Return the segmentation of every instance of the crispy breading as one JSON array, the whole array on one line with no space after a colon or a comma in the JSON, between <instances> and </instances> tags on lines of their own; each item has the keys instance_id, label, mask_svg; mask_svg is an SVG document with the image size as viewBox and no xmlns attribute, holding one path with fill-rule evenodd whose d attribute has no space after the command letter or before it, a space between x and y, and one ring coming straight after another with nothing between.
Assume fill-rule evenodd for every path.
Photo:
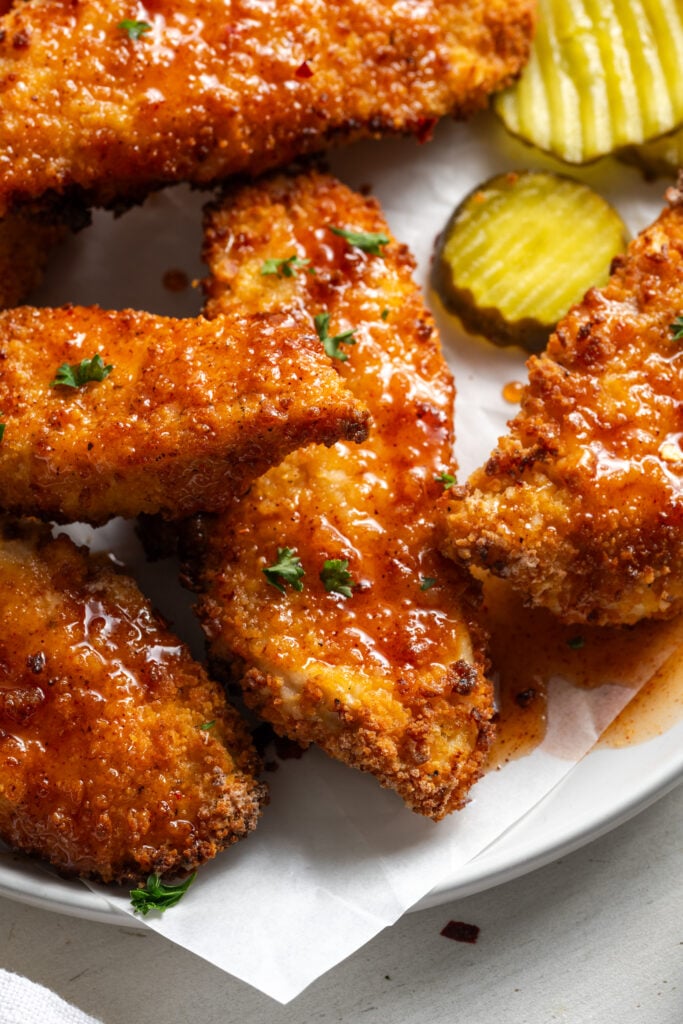
<instances>
[{"instance_id":1,"label":"crispy breading","mask_svg":"<svg viewBox=\"0 0 683 1024\"><path fill-rule=\"evenodd\" d=\"M153 188L183 180L207 186L236 173L255 172L289 162L295 156L323 149L327 143L394 132L428 136L436 118L452 113L463 118L484 106L490 93L512 82L527 59L534 18L534 0L430 0L398 4L390 0L348 0L342 5L319 0L272 0L266 4L240 0L185 0L181 3L132 3L127 0L25 0L0 18L0 214L17 203L79 195L88 204L116 205L141 199Z\"/></svg>"},{"instance_id":2,"label":"crispy breading","mask_svg":"<svg viewBox=\"0 0 683 1024\"><path fill-rule=\"evenodd\" d=\"M433 540L432 506L443 485L434 478L451 465L453 387L433 321L412 278L413 261L406 247L392 240L376 201L359 196L328 176L313 173L296 178L276 177L229 195L208 213L205 256L210 267L208 316L232 309L296 308L309 314L330 313L329 334L353 331L355 344L341 344L349 359L336 365L348 385L371 409L374 427L365 445L301 450L267 473L221 518L202 522L204 552L199 567L200 613L214 659L231 663L244 688L246 702L281 733L305 745L314 741L332 756L374 775L416 811L437 819L462 805L480 773L490 734L492 691L484 675L481 636L475 622L473 585L437 553ZM294 548L305 571L301 593L286 585L284 594L269 583L262 571L276 561L278 547ZM349 561L351 597L327 590L320 575L327 560ZM386 235L380 255L367 254L333 233L328 226ZM294 270L293 276L265 277L259 272L265 260L295 255L311 262Z\"/></svg>"},{"instance_id":3,"label":"crispy breading","mask_svg":"<svg viewBox=\"0 0 683 1024\"><path fill-rule=\"evenodd\" d=\"M68 229L66 223L41 219L24 214L14 214L0 220L0 308L14 307L24 300L41 281L51 250L68 235Z\"/></svg>"},{"instance_id":4,"label":"crispy breading","mask_svg":"<svg viewBox=\"0 0 683 1024\"><path fill-rule=\"evenodd\" d=\"M463 489L449 491L442 501L443 552L460 562L479 567L510 580L532 604L545 606L568 622L632 623L642 618L670 616L683 608L683 405L683 354L671 326L683 312L683 207L669 208L629 246L626 256L615 259L612 278L603 290L593 289L560 323L544 355L529 360L529 379L519 413L483 468L476 471Z\"/></svg>"},{"instance_id":5,"label":"crispy breading","mask_svg":"<svg viewBox=\"0 0 683 1024\"><path fill-rule=\"evenodd\" d=\"M154 613L132 579L118 572L106 556L90 556L63 535L53 540L48 527L31 520L16 521L0 518L0 617L3 627L0 643L0 837L14 848L46 858L62 872L111 881L144 880L152 871L168 877L189 872L254 829L265 798L265 787L253 777L259 766L248 731L235 710L226 703L222 691Z\"/></svg>"},{"instance_id":6,"label":"crispy breading","mask_svg":"<svg viewBox=\"0 0 683 1024\"><path fill-rule=\"evenodd\" d=\"M275 313L245 317L237 313L208 322L204 318L177 320L132 311L112 312L94 308L31 309L27 307L0 313L0 410L5 427L0 450L0 507L7 511L57 520L102 523L112 516L159 512L169 518L223 509L259 475L302 444L364 439L368 412L341 384L308 321L300 315ZM104 380L76 388L52 385L59 367L96 356L113 369Z\"/></svg>"}]
</instances>

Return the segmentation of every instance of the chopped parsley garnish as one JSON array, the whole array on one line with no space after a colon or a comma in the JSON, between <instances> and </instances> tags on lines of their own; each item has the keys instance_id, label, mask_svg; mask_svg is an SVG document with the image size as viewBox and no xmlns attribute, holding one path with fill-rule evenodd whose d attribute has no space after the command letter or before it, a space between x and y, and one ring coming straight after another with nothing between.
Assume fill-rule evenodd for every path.
<instances>
[{"instance_id":1,"label":"chopped parsley garnish","mask_svg":"<svg viewBox=\"0 0 683 1024\"><path fill-rule=\"evenodd\" d=\"M295 554L296 549L283 548L277 547L277 561L272 565L262 570L268 582L278 589L281 593L285 594L285 584L289 584L295 591L303 591L301 579L305 574L301 561Z\"/></svg>"},{"instance_id":2,"label":"chopped parsley garnish","mask_svg":"<svg viewBox=\"0 0 683 1024\"><path fill-rule=\"evenodd\" d=\"M348 570L349 561L345 559L329 559L324 562L323 568L320 573L320 578L327 592L334 592L348 598L352 597L352 590L353 582L351 574Z\"/></svg>"},{"instance_id":3,"label":"chopped parsley garnish","mask_svg":"<svg viewBox=\"0 0 683 1024\"><path fill-rule=\"evenodd\" d=\"M380 316L383 321L387 321L389 314L389 310L388 308L384 308L381 313Z\"/></svg>"},{"instance_id":4,"label":"chopped parsley garnish","mask_svg":"<svg viewBox=\"0 0 683 1024\"><path fill-rule=\"evenodd\" d=\"M126 32L131 40L136 41L144 34L152 30L152 26L148 23L144 21L126 19L118 23L117 27Z\"/></svg>"},{"instance_id":5,"label":"chopped parsley garnish","mask_svg":"<svg viewBox=\"0 0 683 1024\"><path fill-rule=\"evenodd\" d=\"M261 275L275 275L279 277L291 278L295 276L296 270L306 268L311 263L310 259L301 259L295 253L290 256L285 258L270 258L265 260L261 267ZM310 268L308 273L314 273Z\"/></svg>"},{"instance_id":6,"label":"chopped parsley garnish","mask_svg":"<svg viewBox=\"0 0 683 1024\"><path fill-rule=\"evenodd\" d=\"M50 387L61 386L75 388L79 388L92 381L99 382L103 381L114 369L113 365L105 366L100 355L96 354L90 359L84 359L80 363L72 365L64 363L57 369L55 377L51 382Z\"/></svg>"},{"instance_id":7,"label":"chopped parsley garnish","mask_svg":"<svg viewBox=\"0 0 683 1024\"><path fill-rule=\"evenodd\" d=\"M678 315L670 325L670 329L674 340L683 340L683 316Z\"/></svg>"},{"instance_id":8,"label":"chopped parsley garnish","mask_svg":"<svg viewBox=\"0 0 683 1024\"><path fill-rule=\"evenodd\" d=\"M580 649L584 647L585 643L584 637L580 635L575 636L571 637L567 640L567 644L570 648L575 649Z\"/></svg>"},{"instance_id":9,"label":"chopped parsley garnish","mask_svg":"<svg viewBox=\"0 0 683 1024\"><path fill-rule=\"evenodd\" d=\"M202 723L199 727L199 729L205 731L209 730L216 724L216 720L212 720Z\"/></svg>"},{"instance_id":10,"label":"chopped parsley garnish","mask_svg":"<svg viewBox=\"0 0 683 1024\"><path fill-rule=\"evenodd\" d=\"M329 356L343 362L348 360L348 355L339 346L343 344L355 344L356 340L353 335L353 330L348 330L337 335L332 336L328 334L329 329L330 313L325 313L317 314L314 318L315 329L326 353Z\"/></svg>"},{"instance_id":11,"label":"chopped parsley garnish","mask_svg":"<svg viewBox=\"0 0 683 1024\"><path fill-rule=\"evenodd\" d=\"M432 577L421 577L420 591L426 591L432 588L437 581L437 579Z\"/></svg>"},{"instance_id":12,"label":"chopped parsley garnish","mask_svg":"<svg viewBox=\"0 0 683 1024\"><path fill-rule=\"evenodd\" d=\"M343 229L329 225L330 230L335 234L345 239L349 245L360 249L369 254L382 256L381 247L389 244L390 240L388 236L382 233L366 233Z\"/></svg>"},{"instance_id":13,"label":"chopped parsley garnish","mask_svg":"<svg viewBox=\"0 0 683 1024\"><path fill-rule=\"evenodd\" d=\"M6 425L4 423L0 423L0 443L1 443L4 437L5 429Z\"/></svg>"},{"instance_id":14,"label":"chopped parsley garnish","mask_svg":"<svg viewBox=\"0 0 683 1024\"><path fill-rule=\"evenodd\" d=\"M129 895L135 911L143 916L153 910L162 912L176 905L187 891L197 875L195 871L183 882L177 885L167 885L161 882L159 875L153 874L148 877L144 887L132 890Z\"/></svg>"},{"instance_id":15,"label":"chopped parsley garnish","mask_svg":"<svg viewBox=\"0 0 683 1024\"><path fill-rule=\"evenodd\" d=\"M456 478L454 475L443 472L435 476L434 480L443 484L445 490L450 489L456 482Z\"/></svg>"}]
</instances>

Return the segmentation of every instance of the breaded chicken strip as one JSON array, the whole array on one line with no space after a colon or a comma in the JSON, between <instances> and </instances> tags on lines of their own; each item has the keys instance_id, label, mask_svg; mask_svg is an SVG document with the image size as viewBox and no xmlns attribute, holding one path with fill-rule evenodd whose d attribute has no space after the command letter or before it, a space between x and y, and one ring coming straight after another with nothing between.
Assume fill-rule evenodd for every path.
<instances>
[{"instance_id":1,"label":"breaded chicken strip","mask_svg":"<svg viewBox=\"0 0 683 1024\"><path fill-rule=\"evenodd\" d=\"M193 0L132 3L128 0L25 0L0 19L0 215L15 204L79 196L88 204L114 205L141 199L152 189L182 180L206 186L235 173L260 171L337 141L392 132L428 135L435 119L450 113L464 117L484 106L489 94L511 82L527 59L533 23L533 0L424 0L402 4L389 0L347 0L343 4L317 0Z\"/></svg>"},{"instance_id":2,"label":"breaded chicken strip","mask_svg":"<svg viewBox=\"0 0 683 1024\"><path fill-rule=\"evenodd\" d=\"M529 360L530 378L519 413L484 467L473 474L464 488L450 490L442 502L443 552L462 563L486 569L511 581L531 604L545 606L568 622L632 623L644 617L668 617L683 608L683 343L676 322L683 314L683 207L673 206L630 244L626 256L614 260L613 275L605 289L591 291L560 323L544 355Z\"/></svg>"},{"instance_id":3,"label":"breaded chicken strip","mask_svg":"<svg viewBox=\"0 0 683 1024\"><path fill-rule=\"evenodd\" d=\"M64 873L121 882L143 880L151 871L170 877L190 871L254 829L266 792L254 776L258 763L246 728L216 685L152 611L132 579L119 573L107 558L90 556L64 536L52 540L49 528L28 520L20 522L2 518L0 527L0 837L14 848L44 857Z\"/></svg>"},{"instance_id":4,"label":"breaded chicken strip","mask_svg":"<svg viewBox=\"0 0 683 1024\"><path fill-rule=\"evenodd\" d=\"M68 235L68 228L66 223L35 218L25 214L14 214L0 221L0 308L13 307L25 300L30 293L41 281L51 250Z\"/></svg>"},{"instance_id":5,"label":"breaded chicken strip","mask_svg":"<svg viewBox=\"0 0 683 1024\"><path fill-rule=\"evenodd\" d=\"M366 436L367 410L342 386L308 321L300 315L275 313L245 317L235 313L208 323L204 318L177 320L132 311L108 312L98 308L66 307L58 309L21 308L0 314L0 410L5 429L0 449L0 507L7 511L65 522L76 520L99 524L116 515L159 512L170 519L225 508L233 496L244 492L252 480L297 447L311 442L329 444L341 437L358 441ZM56 382L71 378L86 374L81 387Z\"/></svg>"},{"instance_id":6,"label":"breaded chicken strip","mask_svg":"<svg viewBox=\"0 0 683 1024\"><path fill-rule=\"evenodd\" d=\"M332 178L314 173L296 178L278 177L231 194L208 214L205 255L210 267L208 316L227 310L291 308L330 319L318 321L320 332L338 340L337 368L354 394L372 409L373 429L366 445L301 450L262 477L223 517L202 524L205 532L199 610L214 659L230 663L243 685L246 701L280 733L305 745L313 741L336 758L375 775L382 784L397 791L412 809L436 819L461 806L480 772L489 737L493 693L483 674L481 638L473 620L471 583L437 554L432 537L432 506L443 485L435 479L451 462L453 388L433 323L412 278L413 260L405 247L392 240L376 202L353 193ZM332 231L330 227L381 236L373 256ZM305 571L304 577L278 575L272 568L287 549ZM291 274L262 274L272 259L286 259Z\"/></svg>"}]
</instances>

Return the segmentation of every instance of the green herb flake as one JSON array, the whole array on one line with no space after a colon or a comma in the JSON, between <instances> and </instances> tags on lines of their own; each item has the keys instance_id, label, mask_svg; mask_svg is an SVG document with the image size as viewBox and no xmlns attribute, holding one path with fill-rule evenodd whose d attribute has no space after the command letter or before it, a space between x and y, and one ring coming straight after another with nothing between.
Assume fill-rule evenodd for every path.
<instances>
[{"instance_id":1,"label":"green herb flake","mask_svg":"<svg viewBox=\"0 0 683 1024\"><path fill-rule=\"evenodd\" d=\"M151 911L162 912L176 905L187 891L197 875L195 871L183 882L177 885L167 885L161 882L159 875L153 874L148 877L144 887L130 891L130 897L135 913L139 913L144 916Z\"/></svg>"},{"instance_id":2,"label":"green herb flake","mask_svg":"<svg viewBox=\"0 0 683 1024\"><path fill-rule=\"evenodd\" d=\"M327 355L342 362L347 361L349 356L340 348L340 345L345 344L349 345L356 344L356 340L353 335L353 330L348 330L332 337L329 333L329 328L330 314L326 312L325 313L317 314L314 318L315 329Z\"/></svg>"},{"instance_id":3,"label":"green herb flake","mask_svg":"<svg viewBox=\"0 0 683 1024\"><path fill-rule=\"evenodd\" d=\"M585 645L585 638L580 635L576 635L566 640L568 646L572 649L582 649Z\"/></svg>"},{"instance_id":4,"label":"green herb flake","mask_svg":"<svg viewBox=\"0 0 683 1024\"><path fill-rule=\"evenodd\" d=\"M212 720L202 723L199 727L199 729L205 731L209 730L216 724L216 720Z\"/></svg>"},{"instance_id":5,"label":"green herb flake","mask_svg":"<svg viewBox=\"0 0 683 1024\"><path fill-rule=\"evenodd\" d=\"M277 547L277 560L273 565L266 567L262 571L268 582L278 589L281 593L285 594L285 584L289 584L293 589L300 592L304 589L301 579L305 574L301 561L296 555L296 549L283 548Z\"/></svg>"},{"instance_id":6,"label":"green herb flake","mask_svg":"<svg viewBox=\"0 0 683 1024\"><path fill-rule=\"evenodd\" d=\"M90 359L84 359L80 363L71 365L64 363L57 369L55 377L50 383L51 387L63 386L73 388L80 388L91 382L102 382L114 369L113 365L105 366L100 355L96 354Z\"/></svg>"},{"instance_id":7,"label":"green herb flake","mask_svg":"<svg viewBox=\"0 0 683 1024\"><path fill-rule=\"evenodd\" d=\"M5 429L6 425L4 423L0 423L0 442L1 444L4 437Z\"/></svg>"},{"instance_id":8,"label":"green herb flake","mask_svg":"<svg viewBox=\"0 0 683 1024\"><path fill-rule=\"evenodd\" d=\"M437 581L437 578L429 577L421 577L420 590L422 591L426 591L430 589L434 586Z\"/></svg>"},{"instance_id":9,"label":"green herb flake","mask_svg":"<svg viewBox=\"0 0 683 1024\"><path fill-rule=\"evenodd\" d=\"M380 316L383 321L387 320L389 316L389 310L388 308L384 308L381 313Z\"/></svg>"},{"instance_id":10,"label":"green herb flake","mask_svg":"<svg viewBox=\"0 0 683 1024\"><path fill-rule=\"evenodd\" d=\"M456 482L456 476L443 472L434 477L435 481L443 484L445 490L450 489Z\"/></svg>"},{"instance_id":11,"label":"green herb flake","mask_svg":"<svg viewBox=\"0 0 683 1024\"><path fill-rule=\"evenodd\" d=\"M349 245L358 248L367 253L373 255L384 256L380 248L389 244L390 240L388 236L382 233L366 233L343 229L328 224L330 230L336 235L345 239Z\"/></svg>"},{"instance_id":12,"label":"green herb flake","mask_svg":"<svg viewBox=\"0 0 683 1024\"><path fill-rule=\"evenodd\" d=\"M683 340L683 316L678 315L670 325L670 331L671 331L673 340Z\"/></svg>"},{"instance_id":13,"label":"green herb flake","mask_svg":"<svg viewBox=\"0 0 683 1024\"><path fill-rule=\"evenodd\" d=\"M261 267L260 272L262 276L273 275L282 278L290 278L294 277L297 270L306 268L311 263L310 259L301 259L295 253L290 256L285 258L270 258L265 260ZM314 273L313 269L309 269L309 273Z\"/></svg>"},{"instance_id":14,"label":"green herb flake","mask_svg":"<svg viewBox=\"0 0 683 1024\"><path fill-rule=\"evenodd\" d=\"M117 27L128 34L129 38L134 41L139 40L142 35L152 30L152 26L148 23L144 21L125 19L118 23Z\"/></svg>"},{"instance_id":15,"label":"green herb flake","mask_svg":"<svg viewBox=\"0 0 683 1024\"><path fill-rule=\"evenodd\" d=\"M324 562L323 568L320 573L320 578L327 592L337 593L347 598L353 597L352 586L354 585L351 574L348 570L349 561L345 559L329 559Z\"/></svg>"}]
</instances>

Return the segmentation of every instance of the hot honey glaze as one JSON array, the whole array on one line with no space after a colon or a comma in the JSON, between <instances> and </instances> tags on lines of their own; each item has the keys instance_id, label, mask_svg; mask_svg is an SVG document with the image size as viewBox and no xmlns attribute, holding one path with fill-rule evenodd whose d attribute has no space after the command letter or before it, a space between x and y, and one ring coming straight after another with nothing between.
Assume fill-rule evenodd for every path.
<instances>
[{"instance_id":1,"label":"hot honey glaze","mask_svg":"<svg viewBox=\"0 0 683 1024\"><path fill-rule=\"evenodd\" d=\"M256 763L245 727L225 701L221 687L210 680L143 597L132 578L118 572L106 556L90 555L63 535L53 538L49 527L28 519L17 521L0 516L0 618L4 626L0 642L0 839L11 847L44 857L62 871L110 881L141 880L152 874L187 873L254 827L265 792L250 771Z\"/></svg>"},{"instance_id":2,"label":"hot honey glaze","mask_svg":"<svg viewBox=\"0 0 683 1024\"><path fill-rule=\"evenodd\" d=\"M529 754L546 739L549 708L548 691L550 681L558 676L577 689L609 691L609 701L599 707L606 721L597 723L597 729L606 728L600 743L604 745L621 746L644 741L672 726L683 715L683 616L669 621L644 621L632 627L590 627L564 626L547 611L525 608L520 597L503 581L494 578L484 583L483 619L490 636L489 651L497 691L497 712L496 733L489 756L488 768L497 768L511 760ZM611 725L609 708L625 706ZM566 750L549 750L562 756Z\"/></svg>"},{"instance_id":3,"label":"hot honey glaze","mask_svg":"<svg viewBox=\"0 0 683 1024\"><path fill-rule=\"evenodd\" d=\"M683 620L680 616L676 621L680 631L680 644L654 674L636 694L603 733L598 742L601 747L620 748L642 743L661 735L680 721L683 716Z\"/></svg>"},{"instance_id":4,"label":"hot honey glaze","mask_svg":"<svg viewBox=\"0 0 683 1024\"><path fill-rule=\"evenodd\" d=\"M511 404L518 404L521 400L522 395L525 387L524 383L519 381L514 380L504 383L501 393L504 400Z\"/></svg>"}]
</instances>

